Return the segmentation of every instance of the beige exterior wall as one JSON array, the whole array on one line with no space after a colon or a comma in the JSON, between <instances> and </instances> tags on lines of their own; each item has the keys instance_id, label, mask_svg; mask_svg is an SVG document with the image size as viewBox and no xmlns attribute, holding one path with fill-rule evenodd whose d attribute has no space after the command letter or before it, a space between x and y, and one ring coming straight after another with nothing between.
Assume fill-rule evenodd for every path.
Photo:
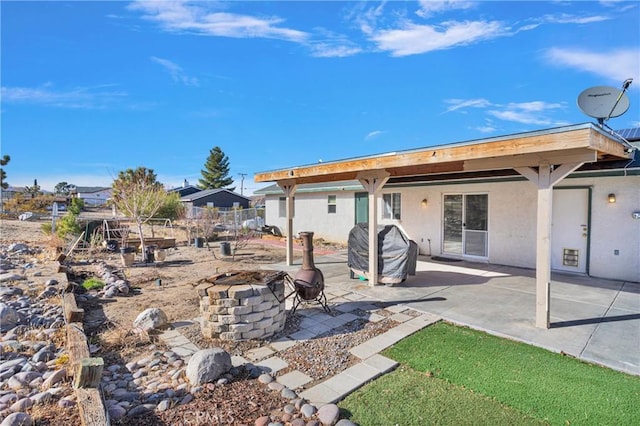
<instances>
[{"instance_id":1,"label":"beige exterior wall","mask_svg":"<svg viewBox=\"0 0 640 426\"><path fill-rule=\"evenodd\" d=\"M392 223L397 225L413 240L418 244L420 255L441 255L442 239L442 208L444 194L465 194L488 193L489 207L488 225L489 229L489 257L483 260L490 263L530 268L536 268L536 222L537 188L529 181L486 182L393 188L386 187L381 193L400 192L402 199L401 207L402 217L399 221L382 220L382 200L379 198L379 220L381 224ZM595 277L640 282L640 219L632 219L632 213L640 210L640 176L621 177L569 178L562 181L556 186L588 187L592 189L590 252L590 275ZM327 240L346 243L349 232L353 226L355 210L354 191L321 193L296 192L294 234L303 231L314 231L316 236ZM283 231L287 219L278 217L278 196L266 196L266 224L279 226ZM337 195L337 214L327 214L327 198L328 194ZM609 204L606 197L610 193L616 193L616 204ZM426 198L428 206L422 206L421 201Z\"/></svg>"}]
</instances>

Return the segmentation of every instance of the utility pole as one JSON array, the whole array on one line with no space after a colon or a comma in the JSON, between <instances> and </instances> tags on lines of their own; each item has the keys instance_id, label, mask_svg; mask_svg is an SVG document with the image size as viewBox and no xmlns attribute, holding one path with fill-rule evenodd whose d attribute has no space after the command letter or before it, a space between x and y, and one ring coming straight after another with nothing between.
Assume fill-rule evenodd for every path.
<instances>
[{"instance_id":1,"label":"utility pole","mask_svg":"<svg viewBox=\"0 0 640 426\"><path fill-rule=\"evenodd\" d=\"M244 179L247 174L245 173L239 173L239 175L241 178L241 195L243 195L244 185Z\"/></svg>"}]
</instances>

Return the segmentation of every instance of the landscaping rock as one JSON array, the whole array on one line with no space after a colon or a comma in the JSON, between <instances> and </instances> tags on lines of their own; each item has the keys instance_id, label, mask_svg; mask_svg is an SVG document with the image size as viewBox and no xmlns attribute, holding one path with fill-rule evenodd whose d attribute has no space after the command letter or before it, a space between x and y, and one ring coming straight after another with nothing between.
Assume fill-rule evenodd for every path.
<instances>
[{"instance_id":1,"label":"landscaping rock","mask_svg":"<svg viewBox=\"0 0 640 426\"><path fill-rule=\"evenodd\" d=\"M333 426L338 422L340 413L338 406L334 404L328 404L321 407L318 411L318 418L322 425L327 426Z\"/></svg>"},{"instance_id":2,"label":"landscaping rock","mask_svg":"<svg viewBox=\"0 0 640 426\"><path fill-rule=\"evenodd\" d=\"M232 367L230 354L221 348L211 348L198 351L193 354L187 365L185 372L186 377L192 385L201 385L205 383L210 383L215 381L221 376L229 371Z\"/></svg>"},{"instance_id":3,"label":"landscaping rock","mask_svg":"<svg viewBox=\"0 0 640 426\"><path fill-rule=\"evenodd\" d=\"M145 331L162 328L168 324L168 320L167 316L161 309L157 308L148 308L139 314L134 321L133 326Z\"/></svg>"},{"instance_id":4,"label":"landscaping rock","mask_svg":"<svg viewBox=\"0 0 640 426\"><path fill-rule=\"evenodd\" d=\"M0 424L0 426L30 426L34 423L32 419L28 414L21 412L16 412L18 413L13 413L6 417Z\"/></svg>"},{"instance_id":5,"label":"landscaping rock","mask_svg":"<svg viewBox=\"0 0 640 426\"><path fill-rule=\"evenodd\" d=\"M20 316L16 310L4 303L0 303L0 331L4 332L9 330L17 325L20 320Z\"/></svg>"}]
</instances>

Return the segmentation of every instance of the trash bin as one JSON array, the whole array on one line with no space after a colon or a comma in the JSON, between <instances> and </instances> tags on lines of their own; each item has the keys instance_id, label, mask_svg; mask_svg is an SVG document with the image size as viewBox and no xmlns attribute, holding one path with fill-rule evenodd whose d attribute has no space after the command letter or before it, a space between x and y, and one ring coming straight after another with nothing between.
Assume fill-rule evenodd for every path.
<instances>
[{"instance_id":1,"label":"trash bin","mask_svg":"<svg viewBox=\"0 0 640 426\"><path fill-rule=\"evenodd\" d=\"M226 256L230 256L231 254L231 247L229 242L222 242L221 241L220 246L221 255Z\"/></svg>"},{"instance_id":2,"label":"trash bin","mask_svg":"<svg viewBox=\"0 0 640 426\"><path fill-rule=\"evenodd\" d=\"M135 248L126 246L127 247L120 247L120 253L123 254L130 253L134 253L134 249Z\"/></svg>"},{"instance_id":3,"label":"trash bin","mask_svg":"<svg viewBox=\"0 0 640 426\"><path fill-rule=\"evenodd\" d=\"M204 246L204 238L202 237L196 237L194 240L194 246L197 248L203 248Z\"/></svg>"},{"instance_id":4,"label":"trash bin","mask_svg":"<svg viewBox=\"0 0 640 426\"><path fill-rule=\"evenodd\" d=\"M107 251L112 252L117 252L119 249L119 244L117 240L107 240L106 243L106 247Z\"/></svg>"},{"instance_id":5,"label":"trash bin","mask_svg":"<svg viewBox=\"0 0 640 426\"><path fill-rule=\"evenodd\" d=\"M158 246L152 245L148 245L150 246L145 247L145 255L144 260L145 258L145 263L151 263L155 262L155 258L154 254L157 247Z\"/></svg>"}]
</instances>

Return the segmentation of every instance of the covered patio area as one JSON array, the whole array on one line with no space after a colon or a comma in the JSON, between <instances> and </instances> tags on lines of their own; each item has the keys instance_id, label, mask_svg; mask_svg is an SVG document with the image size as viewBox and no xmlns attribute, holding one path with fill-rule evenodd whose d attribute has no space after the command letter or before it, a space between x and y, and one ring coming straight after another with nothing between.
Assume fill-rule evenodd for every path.
<instances>
[{"instance_id":1,"label":"covered patio area","mask_svg":"<svg viewBox=\"0 0 640 426\"><path fill-rule=\"evenodd\" d=\"M366 281L349 278L346 253L316 257L316 266L324 272L326 288L334 295L351 293L358 294L357 298L332 297L329 305L350 304L356 309L359 303L379 301L405 305L416 310L436 315L447 321L485 331L491 334L527 343L635 375L640 375L640 284L636 283L598 279L584 276L552 273L550 300L552 307L549 330L535 326L536 279L535 270L471 262L441 262L422 255L418 261L417 274L396 286L369 286ZM291 267L285 264L269 265L269 268L294 271L300 267L297 259Z\"/></svg>"}]
</instances>

